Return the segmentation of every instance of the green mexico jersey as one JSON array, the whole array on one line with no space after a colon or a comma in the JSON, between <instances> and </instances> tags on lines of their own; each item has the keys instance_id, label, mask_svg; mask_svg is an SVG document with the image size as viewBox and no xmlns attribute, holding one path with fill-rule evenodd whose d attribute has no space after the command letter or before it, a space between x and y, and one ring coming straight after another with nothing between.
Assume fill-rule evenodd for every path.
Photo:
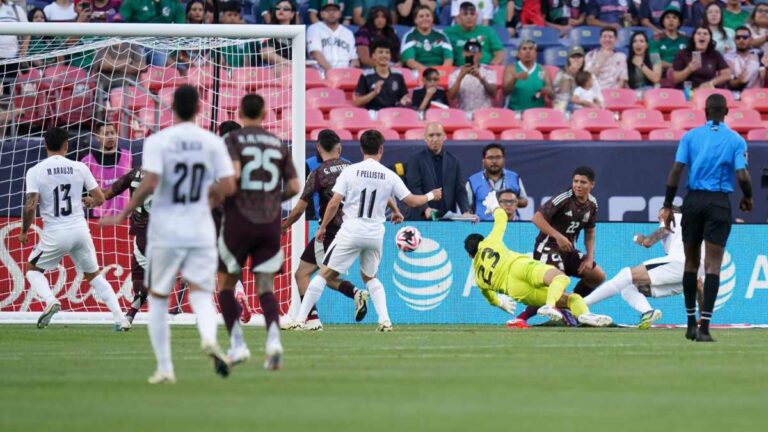
<instances>
[{"instance_id":1,"label":"green mexico jersey","mask_svg":"<svg viewBox=\"0 0 768 432\"><path fill-rule=\"evenodd\" d=\"M403 45L401 49L401 56L404 63L408 60L414 60L426 66L441 66L448 59L453 59L453 50L450 42L447 36L443 33L437 30L433 30L427 35L422 35L415 27L403 36Z\"/></svg>"}]
</instances>

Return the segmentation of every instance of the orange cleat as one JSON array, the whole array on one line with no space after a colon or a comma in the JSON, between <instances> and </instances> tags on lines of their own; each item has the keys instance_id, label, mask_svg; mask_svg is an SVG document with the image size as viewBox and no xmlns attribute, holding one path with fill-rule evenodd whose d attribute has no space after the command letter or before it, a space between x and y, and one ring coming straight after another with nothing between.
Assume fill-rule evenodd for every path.
<instances>
[{"instance_id":1,"label":"orange cleat","mask_svg":"<svg viewBox=\"0 0 768 432\"><path fill-rule=\"evenodd\" d=\"M526 329L530 328L526 321L518 318L513 319L506 322L506 327L512 329Z\"/></svg>"}]
</instances>

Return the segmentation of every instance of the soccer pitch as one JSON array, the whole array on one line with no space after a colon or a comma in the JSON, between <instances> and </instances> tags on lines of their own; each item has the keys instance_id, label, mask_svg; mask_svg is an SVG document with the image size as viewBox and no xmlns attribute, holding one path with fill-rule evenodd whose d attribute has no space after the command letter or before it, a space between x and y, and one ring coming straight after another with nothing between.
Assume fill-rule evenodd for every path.
<instances>
[{"instance_id":1,"label":"soccer pitch","mask_svg":"<svg viewBox=\"0 0 768 432\"><path fill-rule=\"evenodd\" d=\"M683 339L683 330L585 329L538 329L511 331L499 326L398 326L392 334L376 334L371 326L330 326L322 333L282 332L286 355L283 371L269 373L260 368L264 329L247 328L246 336L254 356L251 362L237 366L226 380L215 375L210 361L200 354L196 328L184 326L171 329L177 385L152 387L145 382L156 366L144 325L124 334L113 333L105 326L53 326L41 331L31 326L7 325L0 327L0 430L7 431L276 431L400 431L423 430L450 431L499 430L604 431L763 430L768 419L764 404L768 399L768 330L715 330L716 344L693 343Z\"/></svg>"}]
</instances>

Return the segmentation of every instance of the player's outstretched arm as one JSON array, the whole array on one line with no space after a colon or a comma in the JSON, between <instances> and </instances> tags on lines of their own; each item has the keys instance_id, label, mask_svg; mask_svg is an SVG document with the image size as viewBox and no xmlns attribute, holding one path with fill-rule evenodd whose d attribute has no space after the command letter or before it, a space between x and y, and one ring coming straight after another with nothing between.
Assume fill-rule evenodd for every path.
<instances>
[{"instance_id":1,"label":"player's outstretched arm","mask_svg":"<svg viewBox=\"0 0 768 432\"><path fill-rule=\"evenodd\" d=\"M282 223L282 229L284 230L293 225L304 213L309 203L302 198L300 198L295 206L286 218Z\"/></svg>"},{"instance_id":2,"label":"player's outstretched arm","mask_svg":"<svg viewBox=\"0 0 768 432\"><path fill-rule=\"evenodd\" d=\"M90 202L93 207L99 206L105 202L105 195L101 188L97 187L87 192L89 192L91 198Z\"/></svg>"},{"instance_id":3,"label":"player's outstretched arm","mask_svg":"<svg viewBox=\"0 0 768 432\"><path fill-rule=\"evenodd\" d=\"M410 207L415 208L426 205L429 201L438 201L442 199L442 188L438 188L431 191L424 195L418 195L410 194L403 198L403 202Z\"/></svg>"},{"instance_id":4,"label":"player's outstretched arm","mask_svg":"<svg viewBox=\"0 0 768 432\"><path fill-rule=\"evenodd\" d=\"M752 185L751 178L747 169L738 169L736 173L740 188L741 188L743 195L742 199L739 206L742 211L746 212L750 212L753 208Z\"/></svg>"},{"instance_id":5,"label":"player's outstretched arm","mask_svg":"<svg viewBox=\"0 0 768 432\"><path fill-rule=\"evenodd\" d=\"M23 213L22 229L17 239L23 244L26 243L29 229L34 221L36 211L39 201L39 193L27 193L26 195Z\"/></svg>"},{"instance_id":6,"label":"player's outstretched arm","mask_svg":"<svg viewBox=\"0 0 768 432\"><path fill-rule=\"evenodd\" d=\"M652 233L646 236L644 235L636 235L634 239L635 243L644 247L649 248L651 247L659 241L667 237L671 232L665 227L660 227Z\"/></svg>"},{"instance_id":7,"label":"player's outstretched arm","mask_svg":"<svg viewBox=\"0 0 768 432\"><path fill-rule=\"evenodd\" d=\"M128 215L134 210L143 204L148 197L152 194L159 183L159 175L155 173L145 172L144 177L125 208L117 215L105 217L99 220L100 225L117 225L127 218Z\"/></svg>"},{"instance_id":8,"label":"player's outstretched arm","mask_svg":"<svg viewBox=\"0 0 768 432\"><path fill-rule=\"evenodd\" d=\"M497 241L501 242L503 238L506 228L508 224L508 217L505 211L501 207L497 207L497 208L493 210L494 224L491 233L487 236L487 240L492 241Z\"/></svg>"}]
</instances>

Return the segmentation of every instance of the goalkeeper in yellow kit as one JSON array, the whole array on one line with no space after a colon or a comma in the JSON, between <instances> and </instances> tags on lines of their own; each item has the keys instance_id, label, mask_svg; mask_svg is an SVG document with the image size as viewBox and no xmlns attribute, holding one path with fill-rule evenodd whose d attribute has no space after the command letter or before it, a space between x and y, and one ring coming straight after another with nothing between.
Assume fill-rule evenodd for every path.
<instances>
[{"instance_id":1,"label":"goalkeeper in yellow kit","mask_svg":"<svg viewBox=\"0 0 768 432\"><path fill-rule=\"evenodd\" d=\"M493 212L494 224L491 232L486 238L479 234L471 234L465 238L465 249L473 260L474 273L477 285L490 304L501 308L510 313L514 313L514 308L509 298L528 306L541 306L537 313L553 321L559 321L563 319L562 313L556 308L568 308L581 324L598 327L603 327L611 324L612 320L610 316L591 314L581 295L563 293L570 283L570 278L556 268L510 250L504 244L503 237L508 221L507 213L500 208L495 192L491 191L483 202L488 213Z\"/></svg>"}]
</instances>

